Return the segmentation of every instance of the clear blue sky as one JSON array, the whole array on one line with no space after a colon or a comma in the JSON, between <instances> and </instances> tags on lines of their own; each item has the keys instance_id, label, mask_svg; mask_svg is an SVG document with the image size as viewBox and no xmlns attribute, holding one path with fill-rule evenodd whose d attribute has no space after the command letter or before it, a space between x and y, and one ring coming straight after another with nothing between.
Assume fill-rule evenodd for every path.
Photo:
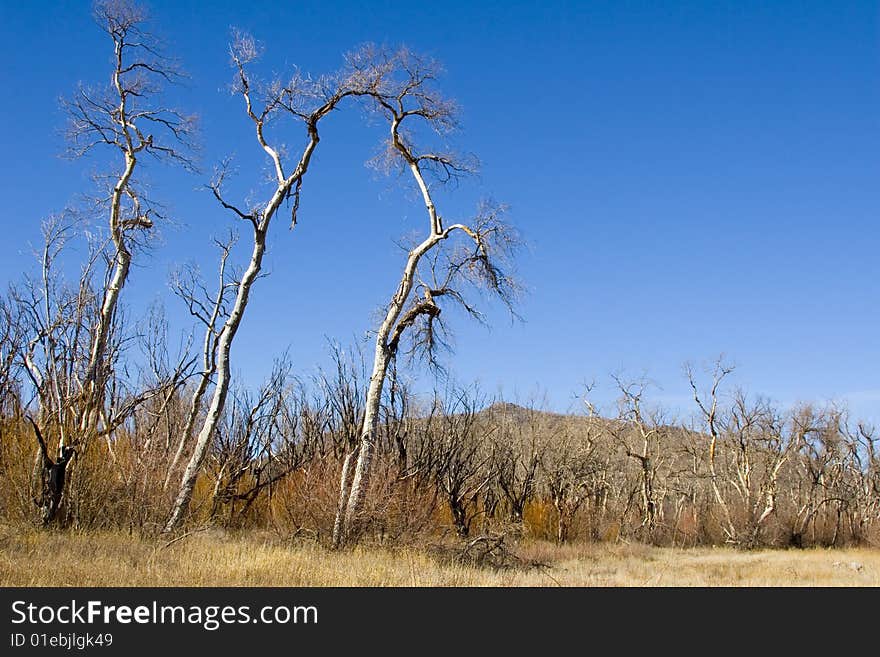
<instances>
[{"instance_id":1,"label":"clear blue sky","mask_svg":"<svg viewBox=\"0 0 880 657\"><path fill-rule=\"evenodd\" d=\"M342 53L366 41L408 45L445 63L444 90L463 107L463 129L456 142L484 162L480 177L442 197L446 215L462 215L485 195L509 203L513 220L532 245L519 270L531 292L521 307L524 323L512 323L496 308L490 329L457 321L457 351L449 363L457 378L514 396L544 390L551 405L565 410L582 382L615 371L648 375L662 387L656 395L674 406L687 394L680 367L685 360L704 362L723 352L739 365L736 382L780 401L848 399L856 413L880 422L880 263L880 20L877 2L315 2L153 2L155 26L192 77L188 87L174 92L175 104L202 116L202 176L152 167L153 194L167 202L178 224L162 229L163 241L135 272L126 299L136 317L151 299L163 298L173 317L181 310L167 289L168 273L177 261L194 260L210 272L215 258L208 241L233 223L199 187L221 157L234 152L240 169L233 192L256 188L262 162L239 101L225 90L230 77L226 46L231 25L251 31L266 45L265 71L283 71L292 64L317 73L337 67ZM365 169L380 136L353 107L330 120L304 187L299 227L290 233L282 216L271 234L266 279L259 282L233 353L235 367L249 380L260 380L287 345L300 373L326 361L325 335L345 341L362 336L393 287L402 262L392 240L423 225L423 210L408 190ZM0 14L3 228L0 280L15 280L31 263L27 244L38 242L40 218L73 202L98 163L61 160L63 118L56 100L80 83L104 83L109 75L107 38L92 24L88 2L3 2ZM280 139L296 146L300 134L286 131ZM339 266L327 260L332 249L345 257ZM612 398L604 385L599 401Z\"/></svg>"}]
</instances>

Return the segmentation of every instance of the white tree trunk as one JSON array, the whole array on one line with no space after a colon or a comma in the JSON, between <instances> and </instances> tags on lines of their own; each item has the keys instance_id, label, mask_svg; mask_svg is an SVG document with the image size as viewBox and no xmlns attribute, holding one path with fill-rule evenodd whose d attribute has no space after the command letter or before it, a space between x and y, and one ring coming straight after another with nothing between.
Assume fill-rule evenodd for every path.
<instances>
[{"instance_id":1,"label":"white tree trunk","mask_svg":"<svg viewBox=\"0 0 880 657\"><path fill-rule=\"evenodd\" d=\"M344 519L339 537L343 542L354 527L365 498L373 457L378 426L381 398L390 358L385 343L385 339L377 340L372 376L370 380L366 402L364 419L360 439L357 461L346 506Z\"/></svg>"},{"instance_id":2,"label":"white tree trunk","mask_svg":"<svg viewBox=\"0 0 880 657\"><path fill-rule=\"evenodd\" d=\"M220 263L218 289L211 315L206 325L202 353L202 371L198 385L191 398L189 411L174 455L163 483L163 490L167 490L170 481L176 471L188 443L199 412L204 395L207 391L213 374L216 370L216 358L217 342L216 325L220 315L225 296L225 279L226 261L231 249L231 242L229 249L224 250Z\"/></svg>"},{"instance_id":3,"label":"white tree trunk","mask_svg":"<svg viewBox=\"0 0 880 657\"><path fill-rule=\"evenodd\" d=\"M230 381L230 353L232 342L241 322L249 298L250 290L260 271L265 249L266 229L272 214L281 201L280 189L268 207L263 221L254 229L254 244L250 262L238 285L235 301L232 310L223 327L217 346L217 379L205 421L198 435L193 453L183 474L178 494L164 531L171 531L179 525L189 505L199 472L224 409Z\"/></svg>"},{"instance_id":4,"label":"white tree trunk","mask_svg":"<svg viewBox=\"0 0 880 657\"><path fill-rule=\"evenodd\" d=\"M163 490L167 490L170 481L182 457L196 420L203 396L207 390L210 380L209 372L205 371L202 375L197 388L192 397L186 421L179 440L178 445L170 465L169 465L163 485Z\"/></svg>"},{"instance_id":5,"label":"white tree trunk","mask_svg":"<svg viewBox=\"0 0 880 657\"><path fill-rule=\"evenodd\" d=\"M334 525L334 543L337 547L346 541L358 518L368 486L378 424L381 399L388 366L392 357L389 347L389 339L393 332L414 285L416 269L421 257L443 238L442 234L435 233L432 229L431 235L409 253L402 277L397 291L390 303L384 319L377 333L374 360L365 407L365 414L360 437L356 466L345 506L339 505ZM343 482L341 486L341 495L345 496L346 472L343 472Z\"/></svg>"},{"instance_id":6,"label":"white tree trunk","mask_svg":"<svg viewBox=\"0 0 880 657\"><path fill-rule=\"evenodd\" d=\"M346 508L347 507L353 472L356 461L357 449L347 452L344 459L340 479L340 488L338 501L332 536L332 543L334 547L339 547L343 541L344 523Z\"/></svg>"},{"instance_id":7,"label":"white tree trunk","mask_svg":"<svg viewBox=\"0 0 880 657\"><path fill-rule=\"evenodd\" d=\"M135 168L136 158L130 153L126 153L126 164L125 169L114 187L111 199L110 218L110 231L115 250L113 274L106 290L94 331L86 372L84 396L85 406L79 425L81 435L96 427L97 419L104 404L104 389L105 385L103 369L110 329L122 289L126 283L129 274L132 257L125 243L125 238L120 222L120 213L122 197ZM64 436L62 435L59 451L64 448Z\"/></svg>"}]
</instances>

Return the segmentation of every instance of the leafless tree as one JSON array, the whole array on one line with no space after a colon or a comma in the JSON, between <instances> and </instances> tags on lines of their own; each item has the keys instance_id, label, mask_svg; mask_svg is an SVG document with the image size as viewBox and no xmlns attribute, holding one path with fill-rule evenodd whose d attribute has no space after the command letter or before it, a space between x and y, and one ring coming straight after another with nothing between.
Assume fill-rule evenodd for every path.
<instances>
[{"instance_id":1,"label":"leafless tree","mask_svg":"<svg viewBox=\"0 0 880 657\"><path fill-rule=\"evenodd\" d=\"M136 171L143 156L174 161L192 169L190 154L194 118L162 104L163 85L177 81L182 76L175 63L163 54L158 39L145 29L147 14L142 7L126 0L101 0L95 4L95 20L112 40L114 56L110 88L105 90L82 88L63 104L69 116L70 155L80 158L100 148L108 149L119 158L114 170L99 178L108 191L97 203L108 212L109 241L101 253L107 265L107 272L100 293L99 311L90 330L91 339L80 405L78 428L81 437L98 430L104 410L106 390L110 376L107 355L112 325L122 291L129 277L135 248L147 246L159 207L146 196L137 183Z\"/></svg>"},{"instance_id":2,"label":"leafless tree","mask_svg":"<svg viewBox=\"0 0 880 657\"><path fill-rule=\"evenodd\" d=\"M644 407L644 396L648 382L643 380L630 383L623 381L619 376L613 376L620 392L618 421L613 423L611 431L618 443L622 445L627 457L634 459L639 463L640 483L639 487L643 512L642 525L650 536L654 530L661 511L655 490L661 461L665 456L662 452L662 440L664 436L664 428L657 411L649 412Z\"/></svg>"},{"instance_id":3,"label":"leafless tree","mask_svg":"<svg viewBox=\"0 0 880 657\"><path fill-rule=\"evenodd\" d=\"M735 528L729 507L721 491L716 463L718 443L721 435L721 429L718 416L719 388L723 380L733 371L733 367L725 363L720 357L714 364L711 386L708 395L708 402L704 402L701 396L695 372L690 365L686 365L685 369L688 380L693 392L694 399L702 415L709 434L708 457L708 465L711 485L714 496L723 513L724 530L729 540L733 542L737 541L737 532Z\"/></svg>"},{"instance_id":4,"label":"leafless tree","mask_svg":"<svg viewBox=\"0 0 880 657\"><path fill-rule=\"evenodd\" d=\"M816 430L809 421L810 413L781 413L765 399L750 400L741 390L735 393L729 408L719 406L718 389L721 382L733 369L719 360L715 363L708 404L702 400L692 370L688 368L687 373L695 400L703 416L710 435L708 462L710 481L715 499L723 514L723 528L729 542L750 548L758 544L760 533L769 519L777 512L779 482L783 467L800 448L808 434ZM724 458L722 474L717 457L720 451ZM735 514L733 501L741 511Z\"/></svg>"},{"instance_id":5,"label":"leafless tree","mask_svg":"<svg viewBox=\"0 0 880 657\"><path fill-rule=\"evenodd\" d=\"M332 372L321 371L315 378L314 383L328 406L329 424L326 434L330 440L330 445L321 447L322 454L329 452L337 460L343 459L345 454L356 444L363 419L363 403L366 377L360 352L348 353L335 343L330 345L333 368Z\"/></svg>"},{"instance_id":6,"label":"leafless tree","mask_svg":"<svg viewBox=\"0 0 880 657\"><path fill-rule=\"evenodd\" d=\"M727 423L727 431L732 448L734 476L730 476L730 484L736 491L747 514L745 526L740 534L742 543L749 548L755 546L764 524L777 509L778 482L780 471L794 449L813 428L777 412L764 398L750 402L743 392L736 392Z\"/></svg>"},{"instance_id":7,"label":"leafless tree","mask_svg":"<svg viewBox=\"0 0 880 657\"><path fill-rule=\"evenodd\" d=\"M267 490L270 502L272 488L285 477L307 464L317 455L318 433L323 422L310 410L303 388L291 380L289 360L283 358L276 362L271 375L254 398L246 392L234 396L222 427L217 432L214 447L209 455L208 472L215 482L213 487L211 517L215 517L225 508L226 524L238 522L245 517L260 495Z\"/></svg>"},{"instance_id":8,"label":"leafless tree","mask_svg":"<svg viewBox=\"0 0 880 657\"><path fill-rule=\"evenodd\" d=\"M500 403L490 408L490 416L497 427L493 435L494 448L493 453L494 482L506 507L508 518L515 528L521 529L524 518L525 507L534 497L537 491L538 468L547 445L557 438L560 428L536 408Z\"/></svg>"},{"instance_id":9,"label":"leafless tree","mask_svg":"<svg viewBox=\"0 0 880 657\"><path fill-rule=\"evenodd\" d=\"M176 449L167 470L162 489L167 489L172 476L177 473L177 467L191 439L193 430L202 406L202 400L209 388L217 367L217 351L221 329L217 326L228 318L229 312L227 307L230 295L237 287L239 283L227 269L228 260L237 237L231 232L226 241L214 240L220 252L216 292L210 292L201 280L196 267L186 266L176 273L172 281L172 288L176 295L184 301L191 315L203 325L204 331L201 355L201 370L198 374L197 382L192 394L185 422L180 432Z\"/></svg>"},{"instance_id":10,"label":"leafless tree","mask_svg":"<svg viewBox=\"0 0 880 657\"><path fill-rule=\"evenodd\" d=\"M57 504L43 504L49 498L37 492L44 489L51 465L56 461L47 453L56 442L59 459L76 444L84 441L71 439L77 430L84 376L83 365L88 359L90 339L89 326L97 311L96 300L91 281L93 267L99 256L97 248L92 243L77 285L69 285L59 274L58 258L79 229L77 223L68 213L51 217L43 223L43 243L36 255L39 265L39 276L33 277L26 275L23 284L10 288L10 301L14 305L22 343L19 348L22 365L36 396L39 410L34 426L38 441L31 485L44 525L52 521L60 506L60 496ZM118 356L118 342L108 354L108 362L114 362Z\"/></svg>"},{"instance_id":11,"label":"leafless tree","mask_svg":"<svg viewBox=\"0 0 880 657\"><path fill-rule=\"evenodd\" d=\"M821 409L811 405L804 405L788 413L785 428L791 444L785 466L781 469L776 481L776 512L780 524L788 529L787 543L798 548L807 545L838 545L847 540L857 543L864 541L868 529L877 517L877 495L871 481L876 472L876 452L872 430L863 423L851 423L846 409L834 404Z\"/></svg>"},{"instance_id":12,"label":"leafless tree","mask_svg":"<svg viewBox=\"0 0 880 657\"><path fill-rule=\"evenodd\" d=\"M855 498L852 506L855 519L854 526L858 528L854 533L854 538L862 540L872 523L880 521L880 437L875 427L863 422L853 423L841 422L841 429L850 451L849 470L855 480Z\"/></svg>"},{"instance_id":13,"label":"leafless tree","mask_svg":"<svg viewBox=\"0 0 880 657\"><path fill-rule=\"evenodd\" d=\"M193 119L162 105L163 86L181 76L175 64L164 55L157 39L145 29L148 17L138 5L120 0L95 3L95 20L113 44L111 83L106 89L82 87L62 104L68 116L69 156L76 158L105 154L104 172L96 177L102 190L86 214L107 214L107 230L89 234L84 228L82 219L71 211L49 218L45 223L38 278L29 278L11 294L26 334L21 358L40 405L39 420L48 445L57 442L58 464L75 444L83 455L95 437L104 437L111 447L113 432L156 390L138 391L129 388L117 367L130 336L122 336L120 297L129 277L135 250L148 247L159 207L142 192L137 173L141 160L147 156L162 160L171 160L191 167L190 153ZM78 282L66 283L56 262L68 243L86 237L87 247ZM51 505L50 516L56 514L61 503Z\"/></svg>"},{"instance_id":14,"label":"leafless tree","mask_svg":"<svg viewBox=\"0 0 880 657\"><path fill-rule=\"evenodd\" d=\"M454 302L473 316L481 317L476 308L465 296L468 286L489 291L511 303L517 288L503 268L516 246L516 237L503 220L503 207L484 203L471 222L446 225L436 206L429 177L436 182L444 182L470 171L474 163L445 151L418 146L417 135L426 129L443 136L456 126L455 107L432 87L438 72L438 65L404 50L393 53L377 50L363 52L359 65L368 69L389 63L397 74L381 92L370 95L375 108L388 123L389 131L385 162L409 172L424 201L428 234L408 251L400 281L386 308L376 333L373 363L365 406L365 416L357 449L347 454L340 483L340 502L334 532L334 544L338 546L354 536L367 487L376 444L381 400L389 365L397 357L403 338L411 338L409 353L420 353L432 360L435 348L443 341L443 325L440 319L442 301ZM451 241L450 248L441 248L443 244Z\"/></svg>"},{"instance_id":15,"label":"leafless tree","mask_svg":"<svg viewBox=\"0 0 880 657\"><path fill-rule=\"evenodd\" d=\"M24 340L24 328L16 305L9 299L0 297L0 419L14 414L23 407L22 393L19 383L22 359L21 351Z\"/></svg>"}]
</instances>

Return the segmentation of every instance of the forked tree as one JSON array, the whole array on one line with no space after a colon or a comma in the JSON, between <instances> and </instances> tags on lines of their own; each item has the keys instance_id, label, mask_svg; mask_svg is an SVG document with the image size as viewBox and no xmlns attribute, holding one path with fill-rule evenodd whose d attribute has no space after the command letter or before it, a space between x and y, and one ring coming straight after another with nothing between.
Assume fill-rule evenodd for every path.
<instances>
[{"instance_id":1,"label":"forked tree","mask_svg":"<svg viewBox=\"0 0 880 657\"><path fill-rule=\"evenodd\" d=\"M433 183L443 183L474 170L474 162L441 149L434 149L420 142L419 136L432 133L445 136L457 126L455 105L433 88L439 69L436 62L422 58L404 49L393 53L377 50L363 51L360 66L367 69L391 63L394 74L382 92L371 95L372 106L388 123L387 163L408 172L424 203L426 226L425 236L407 252L399 284L384 310L382 320L376 332L373 363L365 404L365 414L358 443L345 457L340 479L339 500L333 534L333 544L337 547L356 537L376 446L382 394L390 364L398 355L403 339L409 339L409 351L433 359L436 347L442 344L445 329L441 321L441 304L452 302L477 319L483 317L466 295L469 288L492 293L511 306L518 288L505 270L518 243L516 235L504 221L504 207L484 202L470 221L446 224L435 202Z\"/></svg>"}]
</instances>

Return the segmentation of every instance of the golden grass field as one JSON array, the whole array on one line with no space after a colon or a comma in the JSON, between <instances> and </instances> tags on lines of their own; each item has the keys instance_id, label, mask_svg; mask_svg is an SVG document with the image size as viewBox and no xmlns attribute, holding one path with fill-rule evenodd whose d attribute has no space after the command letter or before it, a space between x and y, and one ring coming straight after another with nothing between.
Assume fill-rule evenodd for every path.
<instances>
[{"instance_id":1,"label":"golden grass field","mask_svg":"<svg viewBox=\"0 0 880 657\"><path fill-rule=\"evenodd\" d=\"M366 547L334 552L312 542L291 542L269 535L230 535L212 531L195 533L168 545L168 540L140 538L123 533L44 532L0 527L0 585L5 586L540 586L880 586L880 549L835 549L737 551L729 548L674 549L622 544L599 544L558 547L549 543L532 542L515 548L520 559L545 564L540 567L500 570L465 566L434 557L426 549Z\"/></svg>"}]
</instances>

